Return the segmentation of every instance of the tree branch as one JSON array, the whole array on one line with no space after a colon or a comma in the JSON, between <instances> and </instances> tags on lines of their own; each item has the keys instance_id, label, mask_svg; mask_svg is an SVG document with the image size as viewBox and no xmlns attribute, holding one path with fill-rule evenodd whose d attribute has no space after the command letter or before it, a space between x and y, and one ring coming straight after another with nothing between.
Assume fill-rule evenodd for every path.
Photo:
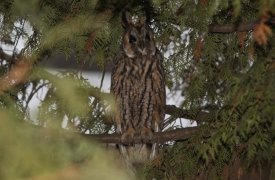
<instances>
[{"instance_id":1,"label":"tree branch","mask_svg":"<svg viewBox=\"0 0 275 180\"><path fill-rule=\"evenodd\" d=\"M247 22L243 22L239 24L235 25L236 24L227 25L223 25L211 24L209 27L209 32L212 33L224 33L241 32L253 30L255 26L261 22L261 20L253 20L255 21ZM275 17L274 15L265 21L265 23L270 26L275 26Z\"/></svg>"},{"instance_id":2,"label":"tree branch","mask_svg":"<svg viewBox=\"0 0 275 180\"><path fill-rule=\"evenodd\" d=\"M169 131L161 132L154 133L152 140L145 142L148 143L163 143L168 141L185 140L187 139L196 132L197 132L198 128L199 127L187 127L189 128L185 128L173 130ZM91 134L83 134L84 137L90 139L104 143L121 143L121 135L116 133L112 134L101 134L97 135ZM138 137L134 137L133 142L125 142L128 143L142 143L141 137L139 135Z\"/></svg>"},{"instance_id":3,"label":"tree branch","mask_svg":"<svg viewBox=\"0 0 275 180\"><path fill-rule=\"evenodd\" d=\"M200 112L195 115L191 115L189 111L179 108L174 105L166 105L165 108L165 113L172 116L179 118L183 118L199 122L207 121L205 120L209 119L209 116L211 114L204 112Z\"/></svg>"},{"instance_id":4,"label":"tree branch","mask_svg":"<svg viewBox=\"0 0 275 180\"><path fill-rule=\"evenodd\" d=\"M257 19L256 21L248 22L237 25L219 25L213 24L209 26L209 32L214 33L225 33L240 32L253 30L254 28L259 22Z\"/></svg>"},{"instance_id":5,"label":"tree branch","mask_svg":"<svg viewBox=\"0 0 275 180\"><path fill-rule=\"evenodd\" d=\"M28 123L24 123L28 126L37 129L41 133L48 137L54 137L57 135L61 133L61 135L68 138L77 136L78 135L85 138L89 140L97 141L103 143L112 143L117 144L121 143L121 134L114 133L112 134L85 134L71 131L63 129L56 129L44 127L39 126ZM199 127L186 127L188 128L183 128L167 131L154 133L152 139L147 141L142 141L140 136L138 136L134 137L132 142L125 142L130 144L133 143L164 143L168 141L186 140L196 133L199 129Z\"/></svg>"}]
</instances>

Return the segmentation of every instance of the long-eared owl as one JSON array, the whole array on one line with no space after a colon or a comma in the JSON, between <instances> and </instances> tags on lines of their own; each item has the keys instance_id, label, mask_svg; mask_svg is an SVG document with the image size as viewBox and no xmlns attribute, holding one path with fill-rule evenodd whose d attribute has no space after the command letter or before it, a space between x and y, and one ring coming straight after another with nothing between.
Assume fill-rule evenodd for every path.
<instances>
[{"instance_id":1,"label":"long-eared owl","mask_svg":"<svg viewBox=\"0 0 275 180\"><path fill-rule=\"evenodd\" d=\"M162 124L165 116L164 107L166 103L164 70L162 64L163 57L155 45L153 32L148 24L148 20L145 19L141 20L137 23L133 23L131 15L127 11L122 14L122 25L124 29L121 46L114 59L113 60L113 67L111 81L111 92L114 96L116 101L116 111L113 117L116 127L116 132L122 134L121 140L122 144L119 145L121 153L134 163L141 163L146 161L146 160L154 158L158 148L158 144L141 143L143 144L124 143L129 142L136 136L140 136L143 142L148 142L152 137L154 132L159 132L162 128Z\"/></svg>"}]
</instances>

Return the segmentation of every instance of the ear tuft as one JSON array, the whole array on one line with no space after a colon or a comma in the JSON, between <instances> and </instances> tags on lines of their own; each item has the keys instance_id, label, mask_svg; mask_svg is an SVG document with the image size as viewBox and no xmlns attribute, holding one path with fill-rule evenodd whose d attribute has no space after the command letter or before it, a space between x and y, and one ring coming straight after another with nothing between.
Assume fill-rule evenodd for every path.
<instances>
[{"instance_id":1,"label":"ear tuft","mask_svg":"<svg viewBox=\"0 0 275 180\"><path fill-rule=\"evenodd\" d=\"M131 16L130 12L126 10L127 11L123 11L122 16L122 27L125 28L130 27L128 26L132 23Z\"/></svg>"}]
</instances>

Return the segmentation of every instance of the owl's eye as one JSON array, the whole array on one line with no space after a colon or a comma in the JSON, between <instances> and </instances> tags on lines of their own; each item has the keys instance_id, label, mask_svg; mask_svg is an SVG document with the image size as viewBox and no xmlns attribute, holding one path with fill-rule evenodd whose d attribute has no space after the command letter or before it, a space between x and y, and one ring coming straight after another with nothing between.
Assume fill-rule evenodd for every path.
<instances>
[{"instance_id":1,"label":"owl's eye","mask_svg":"<svg viewBox=\"0 0 275 180\"><path fill-rule=\"evenodd\" d=\"M130 43L132 43L136 42L136 37L135 37L132 35L130 35L129 40Z\"/></svg>"}]
</instances>

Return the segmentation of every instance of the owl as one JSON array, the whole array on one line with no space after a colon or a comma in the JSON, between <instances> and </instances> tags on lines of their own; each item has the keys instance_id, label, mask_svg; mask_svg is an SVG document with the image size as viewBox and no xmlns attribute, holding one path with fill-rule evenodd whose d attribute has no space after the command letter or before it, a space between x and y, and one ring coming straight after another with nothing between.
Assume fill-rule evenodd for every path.
<instances>
[{"instance_id":1,"label":"owl","mask_svg":"<svg viewBox=\"0 0 275 180\"><path fill-rule=\"evenodd\" d=\"M143 163L150 159L154 158L158 149L158 145L146 143L152 138L154 132L159 132L162 128L162 124L165 116L164 107L166 103L165 84L164 70L162 63L163 58L160 52L156 47L154 40L154 36L153 32L150 28L147 19L143 19L136 23L133 23L132 18L129 12L124 12L122 16L122 24L124 31L122 37L122 42L119 50L113 60L113 66L111 78L111 93L115 98L116 108L113 119L116 127L116 132L121 134L121 143L119 146L121 153L130 161L134 163ZM141 144L130 143L137 135L143 140Z\"/></svg>"}]
</instances>

